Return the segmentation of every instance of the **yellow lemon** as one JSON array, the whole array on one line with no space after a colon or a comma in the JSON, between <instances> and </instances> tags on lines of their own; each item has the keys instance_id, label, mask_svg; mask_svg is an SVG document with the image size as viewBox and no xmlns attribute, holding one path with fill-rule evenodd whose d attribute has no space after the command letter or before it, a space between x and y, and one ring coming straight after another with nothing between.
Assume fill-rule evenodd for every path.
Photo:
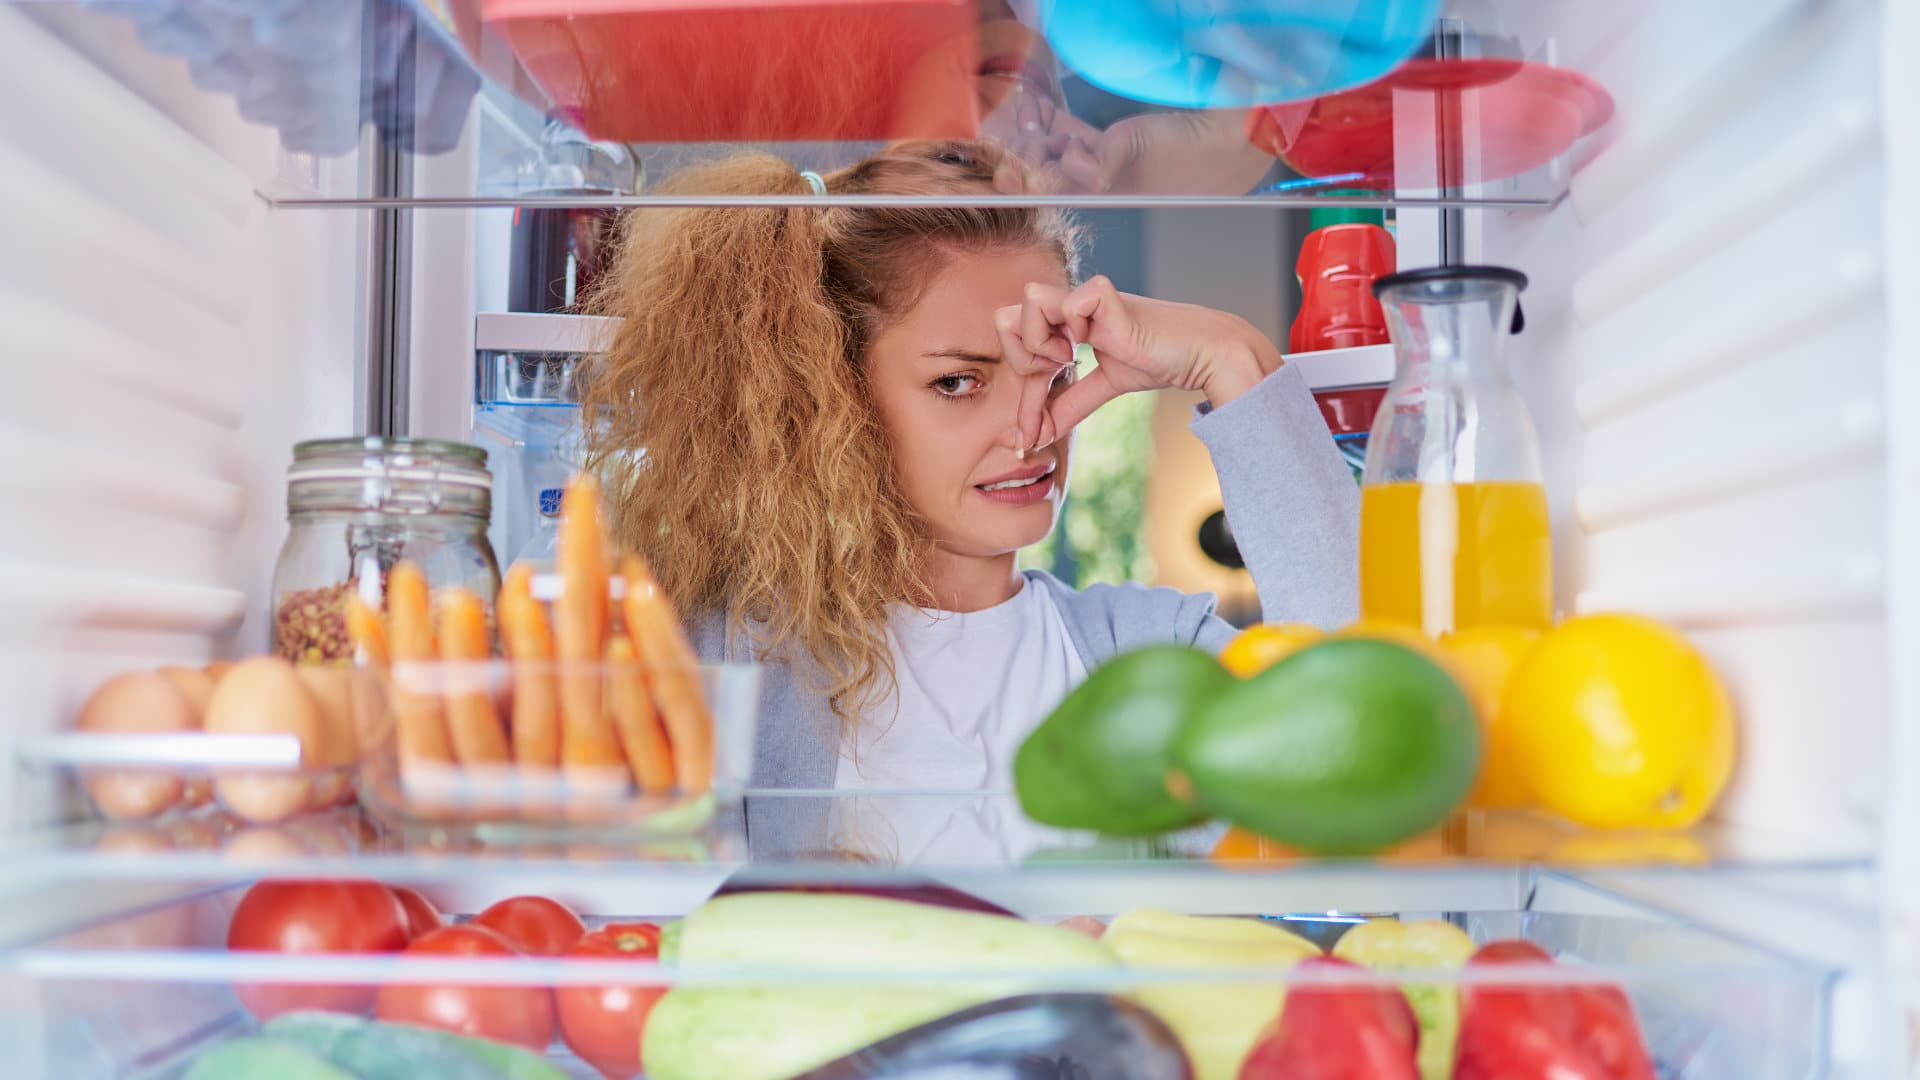
<instances>
[{"instance_id":1,"label":"yellow lemon","mask_svg":"<svg viewBox=\"0 0 1920 1080\"><path fill-rule=\"evenodd\" d=\"M1324 632L1313 625L1298 623L1261 624L1247 628L1235 637L1219 655L1220 662L1235 675L1244 678L1257 674L1273 664L1325 636Z\"/></svg>"},{"instance_id":2,"label":"yellow lemon","mask_svg":"<svg viewBox=\"0 0 1920 1080\"><path fill-rule=\"evenodd\" d=\"M1709 852L1705 844L1691 832L1671 830L1590 831L1579 832L1561 841L1546 852L1542 861L1557 864L1615 866L1672 865L1705 865L1709 860Z\"/></svg>"},{"instance_id":3,"label":"yellow lemon","mask_svg":"<svg viewBox=\"0 0 1920 1080\"><path fill-rule=\"evenodd\" d=\"M1472 808L1511 809L1528 805L1527 789L1515 761L1512 726L1500 703L1514 672L1541 637L1539 631L1526 627L1490 626L1465 629L1442 637L1441 644L1454 662L1454 672L1473 703L1482 726L1483 760L1480 776L1466 804Z\"/></svg>"},{"instance_id":4,"label":"yellow lemon","mask_svg":"<svg viewBox=\"0 0 1920 1080\"><path fill-rule=\"evenodd\" d=\"M1515 670L1501 707L1516 766L1537 803L1577 823L1596 828L1685 827L1702 819L1730 780L1735 744L1734 717L1726 690L1703 656L1679 633L1651 619L1628 615L1593 615L1572 619L1547 632Z\"/></svg>"}]
</instances>

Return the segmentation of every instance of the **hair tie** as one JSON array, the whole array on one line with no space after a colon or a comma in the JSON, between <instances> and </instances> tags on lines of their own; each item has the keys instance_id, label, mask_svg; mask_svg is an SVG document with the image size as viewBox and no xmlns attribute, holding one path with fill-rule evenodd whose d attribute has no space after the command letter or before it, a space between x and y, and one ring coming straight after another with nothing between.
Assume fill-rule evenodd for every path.
<instances>
[{"instance_id":1,"label":"hair tie","mask_svg":"<svg viewBox=\"0 0 1920 1080\"><path fill-rule=\"evenodd\" d=\"M814 195L823 196L827 194L827 188L824 179L817 173L809 170L800 172L801 177L807 181Z\"/></svg>"}]
</instances>

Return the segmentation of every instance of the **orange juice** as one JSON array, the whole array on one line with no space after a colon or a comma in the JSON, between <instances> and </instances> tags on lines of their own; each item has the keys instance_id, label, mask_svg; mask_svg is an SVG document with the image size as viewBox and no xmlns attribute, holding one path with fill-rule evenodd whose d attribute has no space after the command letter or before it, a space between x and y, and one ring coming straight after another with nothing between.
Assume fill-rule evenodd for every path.
<instances>
[{"instance_id":1,"label":"orange juice","mask_svg":"<svg viewBox=\"0 0 1920 1080\"><path fill-rule=\"evenodd\" d=\"M1542 485L1522 482L1438 483L1398 482L1365 487L1362 491L1360 557L1361 617L1410 623L1431 634L1484 625L1548 627L1552 611L1552 560L1547 502Z\"/></svg>"}]
</instances>

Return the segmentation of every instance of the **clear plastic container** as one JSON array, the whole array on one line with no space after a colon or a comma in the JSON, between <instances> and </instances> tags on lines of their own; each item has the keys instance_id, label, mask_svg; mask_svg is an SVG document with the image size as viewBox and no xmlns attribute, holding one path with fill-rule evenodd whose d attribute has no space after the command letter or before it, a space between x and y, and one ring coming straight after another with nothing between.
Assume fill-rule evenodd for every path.
<instances>
[{"instance_id":1,"label":"clear plastic container","mask_svg":"<svg viewBox=\"0 0 1920 1080\"><path fill-rule=\"evenodd\" d=\"M390 669L361 669L362 692L355 695L358 730L379 733L377 743L361 763L359 797L373 819L396 829L470 827L481 840L511 843L549 838L638 840L699 834L713 822L719 808L739 806L751 772L759 699L759 668L742 664L706 665L691 673L670 673L635 663L486 661L395 662ZM687 718L703 725L710 741L709 768L689 779L674 718L666 715L666 696L656 689L673 677L689 677L705 715ZM403 755L401 727L405 725L445 725L455 761ZM590 743L596 734L614 753L594 755L575 752L576 736ZM666 782L648 776L670 760ZM651 751L637 749L644 739L661 744Z\"/></svg>"},{"instance_id":2,"label":"clear plastic container","mask_svg":"<svg viewBox=\"0 0 1920 1080\"><path fill-rule=\"evenodd\" d=\"M346 627L347 594L354 590L371 611L383 608L385 575L402 559L420 566L431 588L458 586L474 591L490 609L499 585L499 568L487 534L493 501L485 449L437 440L369 436L304 442L296 445L288 476L288 535L279 555L273 582L273 652L297 663L348 662L353 654Z\"/></svg>"},{"instance_id":3,"label":"clear plastic container","mask_svg":"<svg viewBox=\"0 0 1920 1080\"><path fill-rule=\"evenodd\" d=\"M795 924L783 898L741 897L724 930L684 926L676 959L243 952L224 947L246 885L200 889L110 918L43 933L0 954L0 968L23 990L15 1035L38 1051L47 1075L64 1077L175 1076L220 1044L260 1032L244 1005L269 985L296 1002L304 995L370 1008L386 988L453 986L452 994L482 990L505 1002L525 993L530 1011L545 1011L550 988L627 984L701 997L706 1010L658 1002L648 1020L647 1051L679 1040L672 1028L703 1022L711 1077L747 1075L737 1056L744 1047L779 1056L754 1075L798 1075L871 1045L929 1055L922 1066L962 1072L994 1048L1041 1047L1018 1040L1044 1037L1048 1062L1094 1062L1104 1050L1085 1023L997 1024L970 1040L889 1041L900 1031L1013 999L1059 1006L1090 998L1142 1008L1188 1059L1212 1061L1221 1076L1296 995L1335 985L1409 988L1436 1000L1489 987L1554 994L1575 987L1621 989L1659 1077L1692 1080L1783 1080L1825 1075L1832 1066L1828 1037L1837 971L1552 877L1510 893L1527 900L1485 909L1347 907L1340 887L1323 890L1316 909L1218 908L1201 878L1164 882L1154 895L1169 910L1266 917L1253 933L1274 938L1283 926L1301 940L1290 956L1167 943L1157 953L1135 948L1125 963L1101 962L1093 942L1043 942L1068 911L1091 933L1136 905L1097 905L1069 882L1039 890L1010 875L982 899L1011 905L1031 925L1013 928L986 914L946 939L927 933L957 914L917 903L883 921ZM515 893L549 894L581 912L589 923L668 920L699 910L708 896L674 890L637 863L602 868L603 888L557 891L506 862L488 880L379 879L414 886L455 919ZM1517 938L1542 948L1553 960L1498 970L1414 964L1386 975L1294 963L1317 946L1334 950L1366 915L1449 921L1474 945ZM558 1025L513 1026L517 1033L550 1031L544 1053L569 1075L593 1075L564 1042ZM853 887L828 877L810 880L801 906L829 914ZM1070 1072L1108 1080L1182 1080L1178 1057L1170 1066L1143 1072ZM400 1044L366 1027L358 1048L375 1060L398 1060ZM896 884L893 895L929 899L924 882ZM721 950L750 940L752 954L718 960ZM996 936L1022 944L995 951L975 942ZM1612 904L1609 914L1574 910L1583 904ZM966 1075L1031 1075L990 1070Z\"/></svg>"},{"instance_id":4,"label":"clear plastic container","mask_svg":"<svg viewBox=\"0 0 1920 1080\"><path fill-rule=\"evenodd\" d=\"M1394 345L1396 372L1374 418L1362 481L1360 573L1362 617L1415 625L1431 636L1478 625L1548 626L1553 616L1552 551L1538 440L1529 413L1507 373L1505 352L1508 336L1521 330L1517 297L1527 278L1511 268L1462 266L1407 271L1374 282Z\"/></svg>"}]
</instances>

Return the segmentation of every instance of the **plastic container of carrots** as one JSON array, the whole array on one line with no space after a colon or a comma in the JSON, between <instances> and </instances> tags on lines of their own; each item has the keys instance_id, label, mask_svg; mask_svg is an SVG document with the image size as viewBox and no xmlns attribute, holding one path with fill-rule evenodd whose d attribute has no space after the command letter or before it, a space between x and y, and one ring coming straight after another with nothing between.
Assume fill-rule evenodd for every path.
<instances>
[{"instance_id":1,"label":"plastic container of carrots","mask_svg":"<svg viewBox=\"0 0 1920 1080\"><path fill-rule=\"evenodd\" d=\"M388 576L383 611L357 607L347 613L358 662L358 729L378 734L360 766L359 799L374 817L392 826L486 825L498 836L574 835L681 836L705 828L720 807L741 797L751 769L760 673L754 665L710 665L699 662L677 613L638 555L614 556L603 534L596 484L583 478L572 484L564 501L555 574L539 579L527 563L512 567L502 585L493 627L479 598L458 587L431 592L416 567L401 561Z\"/></svg>"}]
</instances>

